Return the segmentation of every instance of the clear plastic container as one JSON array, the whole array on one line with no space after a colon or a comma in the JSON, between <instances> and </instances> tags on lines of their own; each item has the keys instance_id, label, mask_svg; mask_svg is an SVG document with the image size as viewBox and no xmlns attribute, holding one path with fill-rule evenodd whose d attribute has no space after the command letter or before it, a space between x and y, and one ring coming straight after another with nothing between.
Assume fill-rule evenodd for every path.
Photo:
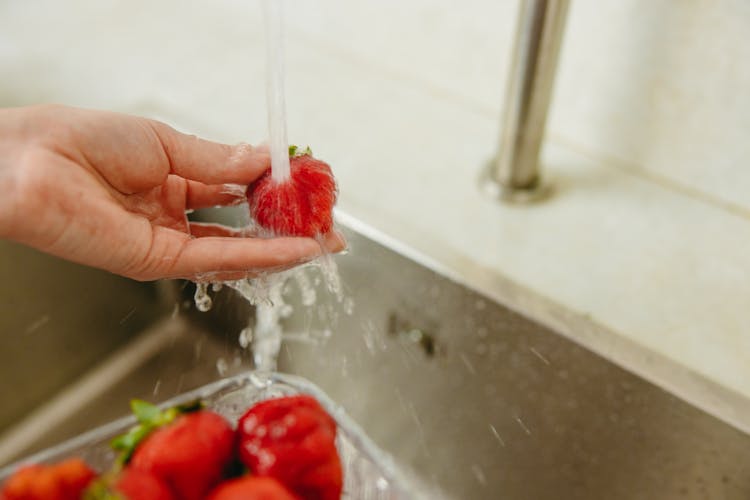
<instances>
[{"instance_id":1,"label":"clear plastic container","mask_svg":"<svg viewBox=\"0 0 750 500\"><path fill-rule=\"evenodd\" d=\"M159 405L166 407L198 399L202 400L208 407L234 422L253 404L259 401L279 396L306 393L316 398L338 423L337 443L343 466L345 482L343 498L369 500L434 499L443 497L435 492L428 492L413 475L396 466L391 457L378 448L346 413L315 385L299 377L275 373L250 372L210 384L171 399ZM115 436L122 433L136 423L135 417L130 416L118 420L19 461L0 470L0 482L7 478L21 463L52 463L67 457L78 456L98 470L107 470L116 456L109 446L109 441Z\"/></svg>"}]
</instances>

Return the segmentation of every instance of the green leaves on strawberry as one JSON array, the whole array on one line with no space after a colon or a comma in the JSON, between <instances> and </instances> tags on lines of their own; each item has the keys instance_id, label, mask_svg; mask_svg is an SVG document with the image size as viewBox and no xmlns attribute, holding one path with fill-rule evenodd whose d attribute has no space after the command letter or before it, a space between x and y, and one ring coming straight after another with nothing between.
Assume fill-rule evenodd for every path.
<instances>
[{"instance_id":1,"label":"green leaves on strawberry","mask_svg":"<svg viewBox=\"0 0 750 500\"><path fill-rule=\"evenodd\" d=\"M174 421L179 415L199 410L203 407L201 401L195 401L162 410L157 406L139 399L132 399L131 404L131 409L139 423L127 432L114 438L110 443L113 449L120 452L116 462L121 466L127 464L136 448L151 432Z\"/></svg>"},{"instance_id":2,"label":"green leaves on strawberry","mask_svg":"<svg viewBox=\"0 0 750 500\"><path fill-rule=\"evenodd\" d=\"M311 149L308 145L304 149L300 149L297 145L289 145L289 157L292 158L300 156L312 156L313 154Z\"/></svg>"}]
</instances>

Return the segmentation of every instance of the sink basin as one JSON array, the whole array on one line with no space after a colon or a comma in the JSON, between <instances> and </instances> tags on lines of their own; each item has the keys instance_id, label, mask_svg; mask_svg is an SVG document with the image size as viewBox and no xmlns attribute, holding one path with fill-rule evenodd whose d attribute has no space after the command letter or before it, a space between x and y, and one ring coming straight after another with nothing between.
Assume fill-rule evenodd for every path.
<instances>
[{"instance_id":1,"label":"sink basin","mask_svg":"<svg viewBox=\"0 0 750 500\"><path fill-rule=\"evenodd\" d=\"M335 258L345 288L342 302L328 291L316 270L306 270L318 298L313 306L302 306L302 294L292 285L286 299L294 311L284 322L285 337L278 370L307 378L336 400L381 448L451 497L477 499L636 499L750 498L750 440L749 436L523 315L493 301L346 227L351 252ZM3 386L3 401L13 401L3 414L13 418L0 441L0 465L125 413L131 396L159 400L252 367L251 355L239 347L238 334L254 311L230 289L214 293L214 308L203 314L191 307L192 285L180 282L156 285L137 284L80 268L82 288L69 294L72 298L91 282L107 281L108 292L92 294L88 301L73 300L65 311L87 317L96 308L107 310L110 322L69 324L62 320L46 322L50 339L59 334L75 345L87 369L72 370L55 384L27 379L37 373L55 369L52 356L41 359L41 369L26 342L35 342L33 333L14 336L12 351L0 350L0 360L12 379L40 385L44 398L16 403L12 386ZM33 283L34 290L44 290L63 278L45 258L34 256L45 269ZM53 306L53 296L39 294L38 314ZM119 322L134 307L139 318ZM2 317L13 316L6 300Z\"/></svg>"}]
</instances>

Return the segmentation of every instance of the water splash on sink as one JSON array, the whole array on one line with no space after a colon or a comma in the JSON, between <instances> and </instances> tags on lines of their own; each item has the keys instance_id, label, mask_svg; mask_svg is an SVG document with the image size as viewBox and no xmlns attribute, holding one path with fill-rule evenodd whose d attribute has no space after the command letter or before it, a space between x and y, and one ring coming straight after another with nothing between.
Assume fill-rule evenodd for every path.
<instances>
[{"instance_id":1,"label":"water splash on sink","mask_svg":"<svg viewBox=\"0 0 750 500\"><path fill-rule=\"evenodd\" d=\"M234 290L250 304L255 306L254 318L249 318L249 324L239 334L238 342L241 348L252 350L255 369L274 372L283 339L311 343L323 343L331 336L330 329L338 320L339 312L333 305L348 315L352 314L354 305L353 298L345 296L337 267L331 255L325 254L317 260L290 270L260 275L254 278L223 282L197 283L194 297L196 308L203 312L210 310L214 301L209 294L209 289L217 293L224 285ZM295 293L300 294L299 304L311 310L315 307L319 294L318 285L324 285L323 289L333 297L334 301L325 301L326 311L318 310L318 315L327 318L329 327L322 331L284 332L282 321L292 315L294 310L285 297ZM227 364L219 362L216 367L220 374L226 373Z\"/></svg>"},{"instance_id":2,"label":"water splash on sink","mask_svg":"<svg viewBox=\"0 0 750 500\"><path fill-rule=\"evenodd\" d=\"M255 307L255 325L247 327L240 332L239 343L242 348L252 347L255 369L275 371L283 335L282 320L292 314L292 307L284 301L284 294L290 292L289 284L294 281L301 296L301 304L311 309L317 301L316 283L311 281L307 273L310 268L318 268L327 289L348 315L352 314L354 304L351 298L345 300L343 288L336 264L331 254L323 250L322 255L312 263L287 271L263 275L253 278L223 283L237 292ZM272 176L276 182L284 182L290 177L290 169L286 122L283 17L283 0L263 0L262 4L265 23L265 38L267 50L266 67L267 73L266 82L269 140ZM212 300L208 293L208 283L200 283L196 285L195 302L197 309L204 312L212 308ZM312 332L295 332L288 335L288 339L315 342L327 339L331 333L322 335ZM215 293L221 289L222 283L211 283ZM323 237L319 236L318 241L324 250ZM332 322L337 315L328 313Z\"/></svg>"}]
</instances>

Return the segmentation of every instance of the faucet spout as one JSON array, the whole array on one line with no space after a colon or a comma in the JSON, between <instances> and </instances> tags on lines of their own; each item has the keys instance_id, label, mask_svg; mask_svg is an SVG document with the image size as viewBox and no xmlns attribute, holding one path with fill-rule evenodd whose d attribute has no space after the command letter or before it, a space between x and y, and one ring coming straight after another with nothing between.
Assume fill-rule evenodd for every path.
<instances>
[{"instance_id":1,"label":"faucet spout","mask_svg":"<svg viewBox=\"0 0 750 500\"><path fill-rule=\"evenodd\" d=\"M539 152L544 134L547 115L556 69L569 0L521 0L517 29L507 87L501 127L499 151L485 171L483 177L483 188L497 198L508 201L534 201L549 194L549 186L541 182L539 163Z\"/></svg>"}]
</instances>

